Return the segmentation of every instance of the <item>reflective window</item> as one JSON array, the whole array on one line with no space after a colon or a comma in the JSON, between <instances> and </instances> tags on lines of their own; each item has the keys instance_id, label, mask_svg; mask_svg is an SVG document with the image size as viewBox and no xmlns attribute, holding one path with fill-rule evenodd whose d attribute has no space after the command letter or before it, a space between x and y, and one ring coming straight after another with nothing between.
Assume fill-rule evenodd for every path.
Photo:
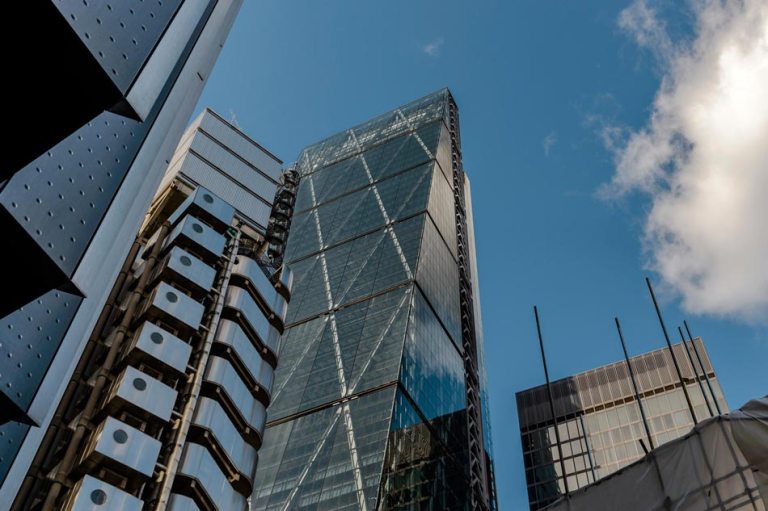
<instances>
[{"instance_id":1,"label":"reflective window","mask_svg":"<svg viewBox=\"0 0 768 511\"><path fill-rule=\"evenodd\" d=\"M327 248L392 222L406 218L426 209L432 179L434 164L427 164L412 169L321 205L298 214L294 218L291 229L291 234L286 252L286 260L294 261L316 252L323 248ZM315 173L305 178L311 181ZM312 186L309 182L304 186Z\"/></svg>"},{"instance_id":2,"label":"reflective window","mask_svg":"<svg viewBox=\"0 0 768 511\"><path fill-rule=\"evenodd\" d=\"M275 420L397 379L411 302L411 287L399 289L347 307L336 312L290 328L284 337L269 413L269 420Z\"/></svg>"},{"instance_id":3,"label":"reflective window","mask_svg":"<svg viewBox=\"0 0 768 511\"><path fill-rule=\"evenodd\" d=\"M417 291L413 297L413 306L406 340L400 379L411 398L415 401L423 416L428 420L452 414L466 407L465 385L463 361L443 328L435 316L421 292ZM442 440L448 443L453 439L443 438Z\"/></svg>"},{"instance_id":4,"label":"reflective window","mask_svg":"<svg viewBox=\"0 0 768 511\"><path fill-rule=\"evenodd\" d=\"M252 509L362 509L361 501L369 509L375 509L394 400L395 387L391 387L270 427L266 430L258 468L254 482L255 491L252 496Z\"/></svg>"},{"instance_id":5,"label":"reflective window","mask_svg":"<svg viewBox=\"0 0 768 511\"><path fill-rule=\"evenodd\" d=\"M414 278L417 258L425 216L421 215L358 238L291 265L294 272L294 287L286 322L290 324L408 281Z\"/></svg>"},{"instance_id":6,"label":"reflective window","mask_svg":"<svg viewBox=\"0 0 768 511\"><path fill-rule=\"evenodd\" d=\"M462 411L441 416L427 423L416 410L410 400L402 393L398 392L395 403L381 487L381 497L378 510L421 511L429 503L428 509L467 509L469 504L469 478L465 453L455 451L456 445L446 446L438 437L442 435L457 437L465 434L466 414Z\"/></svg>"}]
</instances>

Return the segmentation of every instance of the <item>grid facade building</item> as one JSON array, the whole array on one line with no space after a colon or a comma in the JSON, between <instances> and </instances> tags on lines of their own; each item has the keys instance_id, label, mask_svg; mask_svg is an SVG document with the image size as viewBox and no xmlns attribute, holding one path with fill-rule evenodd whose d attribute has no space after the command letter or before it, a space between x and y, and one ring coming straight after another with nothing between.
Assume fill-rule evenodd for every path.
<instances>
[{"instance_id":1,"label":"grid facade building","mask_svg":"<svg viewBox=\"0 0 768 511\"><path fill-rule=\"evenodd\" d=\"M645 453L642 443L650 448L626 363L621 361L552 382L556 418L569 492L583 487L611 474L643 457ZM531 510L542 509L562 496L565 490L556 437L545 386L539 386L516 394L529 499ZM669 350L665 348L630 358L654 444L658 446L688 433L694 424L682 387L677 377ZM706 401L713 402L700 367L691 365L689 354L696 360L690 342L672 345L697 417L699 421L717 414ZM695 342L721 410L726 411L727 406L709 358L700 338Z\"/></svg>"},{"instance_id":2,"label":"grid facade building","mask_svg":"<svg viewBox=\"0 0 768 511\"><path fill-rule=\"evenodd\" d=\"M214 112L205 109L184 134L156 196L74 372L10 510L32 509L78 511L108 509L171 511L245 511L250 496L270 398L292 279L290 270L269 256L276 245L272 230L279 208L291 208L296 198L292 173L282 173L280 161Z\"/></svg>"},{"instance_id":3,"label":"grid facade building","mask_svg":"<svg viewBox=\"0 0 768 511\"><path fill-rule=\"evenodd\" d=\"M5 46L18 49L8 54L9 124L18 136L8 147L0 172L0 227L5 247L0 253L1 279L14 290L0 295L0 509L12 499L59 401L89 334L95 324L175 148L240 7L241 0L183 0L99 2L76 0L32 0L10 4L7 18L26 30L4 30L4 37L19 37Z\"/></svg>"},{"instance_id":4,"label":"grid facade building","mask_svg":"<svg viewBox=\"0 0 768 511\"><path fill-rule=\"evenodd\" d=\"M457 111L450 93L443 89L305 149L296 164L301 180L285 259L296 275L265 436L251 504L254 510L301 509L366 510L383 509L495 509L490 440L487 419L480 334L467 319L475 316L465 300L474 300L471 287L462 290L462 277L476 284L476 268L468 264L467 247L475 248L467 217L468 185L461 166Z\"/></svg>"}]
</instances>

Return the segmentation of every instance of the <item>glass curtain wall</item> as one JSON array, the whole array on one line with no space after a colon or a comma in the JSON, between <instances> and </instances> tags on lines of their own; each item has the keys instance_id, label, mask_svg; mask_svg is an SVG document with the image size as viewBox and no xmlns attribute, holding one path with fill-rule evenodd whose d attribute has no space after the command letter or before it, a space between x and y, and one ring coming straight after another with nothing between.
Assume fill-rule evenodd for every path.
<instances>
[{"instance_id":1,"label":"glass curtain wall","mask_svg":"<svg viewBox=\"0 0 768 511\"><path fill-rule=\"evenodd\" d=\"M291 509L468 509L466 402L460 319L455 218L449 136L445 118L450 93L442 90L304 149L296 166L302 176L285 260L294 271L295 278L264 441L252 501L253 510Z\"/></svg>"}]
</instances>

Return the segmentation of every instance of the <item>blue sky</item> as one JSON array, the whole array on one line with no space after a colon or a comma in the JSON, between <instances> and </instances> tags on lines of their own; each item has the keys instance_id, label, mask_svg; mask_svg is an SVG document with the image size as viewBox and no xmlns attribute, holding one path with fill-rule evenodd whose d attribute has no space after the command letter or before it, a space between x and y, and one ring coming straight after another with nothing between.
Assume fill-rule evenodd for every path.
<instances>
[{"instance_id":1,"label":"blue sky","mask_svg":"<svg viewBox=\"0 0 768 511\"><path fill-rule=\"evenodd\" d=\"M606 139L616 145L647 124L668 58L663 47L642 44L642 34L620 27L620 13L631 3L593 0L581 2L529 1L387 1L246 1L199 103L232 118L243 130L287 162L294 160L303 146L446 85L450 87L460 107L464 163L472 181L500 508L507 510L528 509L514 398L514 392L543 382L531 306L539 305L552 378L561 377L621 358L612 317L620 315L631 353L659 348L663 341L643 280L649 274L657 283L669 327L688 318L695 333L704 337L730 406L734 407L765 392L765 365L768 360L768 336L753 314L750 318L691 299L688 308L702 313L685 312L673 285L647 269L650 256L642 241L655 195L634 189L607 201L596 192L613 179L617 154L606 148ZM691 37L690 17L668 8L658 14L675 37Z\"/></svg>"}]
</instances>

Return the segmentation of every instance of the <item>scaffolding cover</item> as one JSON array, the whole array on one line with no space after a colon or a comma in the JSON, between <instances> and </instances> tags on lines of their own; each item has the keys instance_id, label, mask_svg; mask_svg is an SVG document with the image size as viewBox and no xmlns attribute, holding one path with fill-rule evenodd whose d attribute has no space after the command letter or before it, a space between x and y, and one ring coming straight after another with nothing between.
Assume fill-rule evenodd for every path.
<instances>
[{"instance_id":1,"label":"scaffolding cover","mask_svg":"<svg viewBox=\"0 0 768 511\"><path fill-rule=\"evenodd\" d=\"M768 396L749 402L737 411L702 421L687 435L658 447L640 460L609 476L579 490L549 506L546 510L559 511L616 510L629 511L670 510L678 511L733 510L767 511L768 507Z\"/></svg>"}]
</instances>

